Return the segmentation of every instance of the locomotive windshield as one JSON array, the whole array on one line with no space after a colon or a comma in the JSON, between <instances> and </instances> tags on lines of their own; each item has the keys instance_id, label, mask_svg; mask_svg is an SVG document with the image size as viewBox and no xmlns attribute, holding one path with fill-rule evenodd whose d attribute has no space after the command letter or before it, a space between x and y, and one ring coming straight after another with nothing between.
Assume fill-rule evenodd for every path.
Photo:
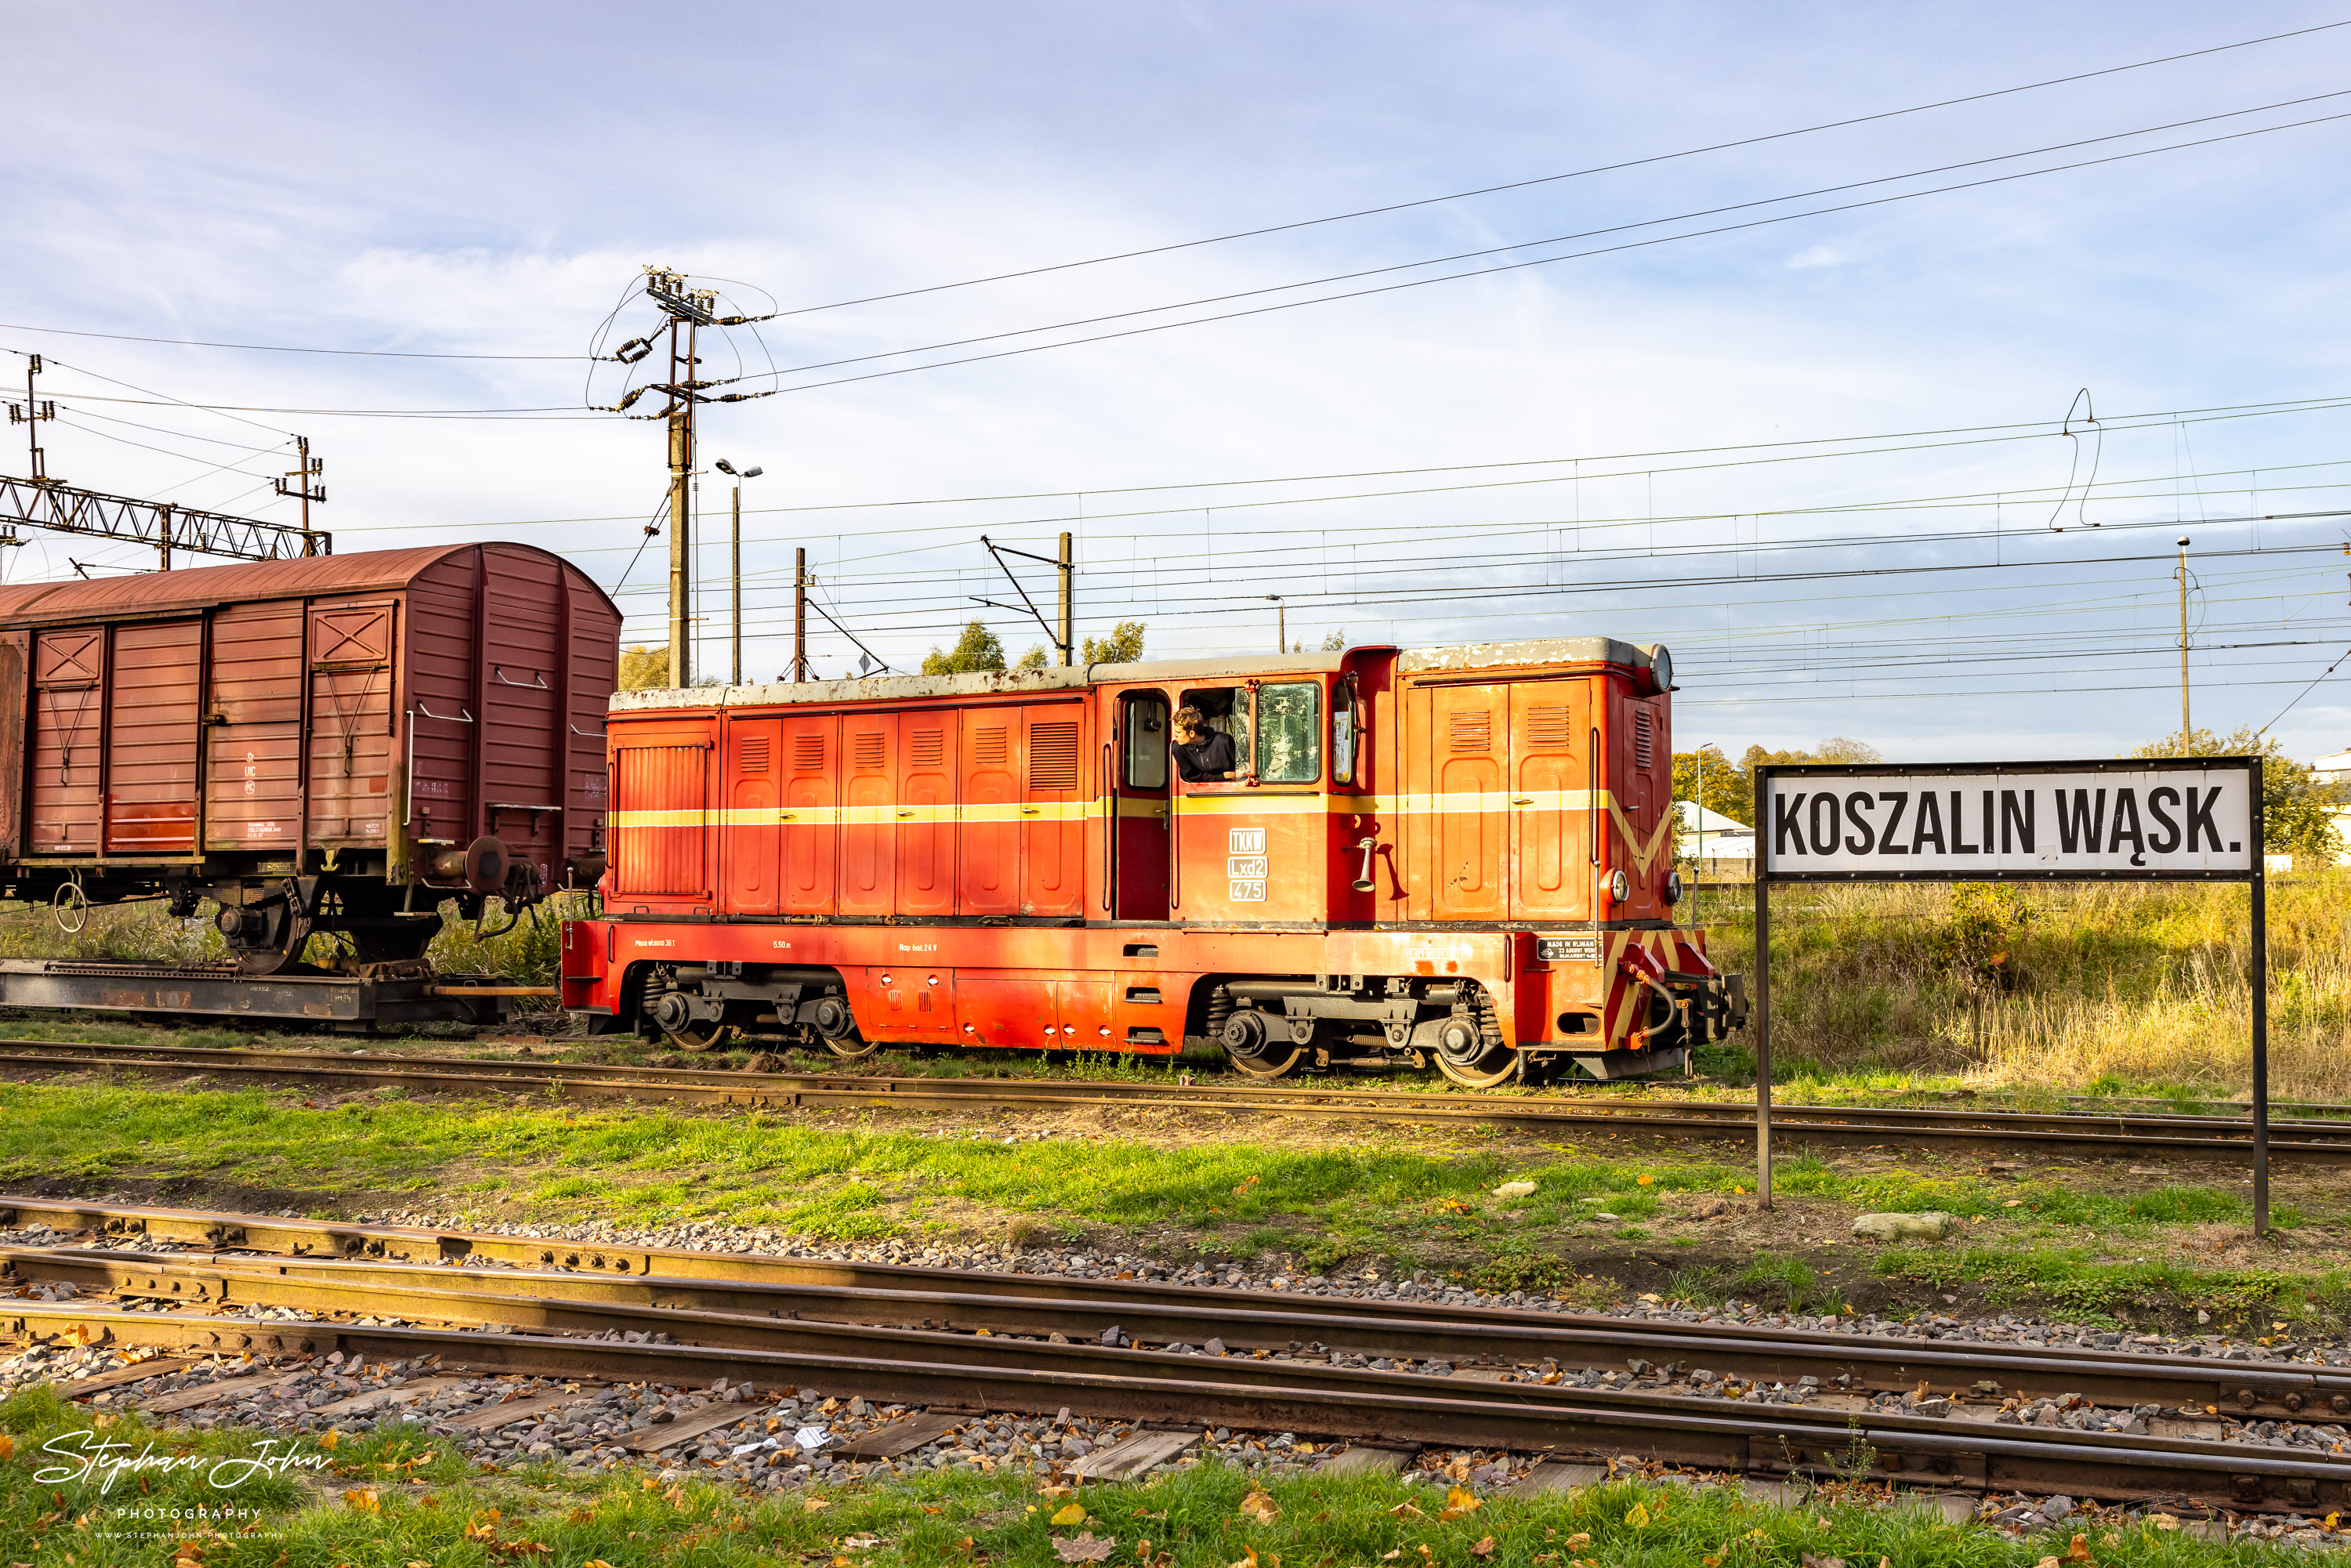
<instances>
[{"instance_id":1,"label":"locomotive windshield","mask_svg":"<svg viewBox=\"0 0 2351 1568\"><path fill-rule=\"evenodd\" d=\"M1314 782L1320 779L1320 687L1314 683L1267 685L1257 693L1258 727L1255 772L1262 782Z\"/></svg>"}]
</instances>

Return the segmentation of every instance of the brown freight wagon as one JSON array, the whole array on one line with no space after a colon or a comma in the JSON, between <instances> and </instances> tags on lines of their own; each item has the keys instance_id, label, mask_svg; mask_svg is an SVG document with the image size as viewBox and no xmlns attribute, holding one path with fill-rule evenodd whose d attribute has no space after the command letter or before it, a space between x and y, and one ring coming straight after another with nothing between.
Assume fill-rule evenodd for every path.
<instances>
[{"instance_id":1,"label":"brown freight wagon","mask_svg":"<svg viewBox=\"0 0 2351 1568\"><path fill-rule=\"evenodd\" d=\"M601 871L605 806L603 714L615 683L620 612L595 583L557 555L528 546L497 542L231 565L115 579L0 586L0 883L16 897L72 904L162 896L183 916L209 899L237 962L251 974L278 973L299 963L313 933L342 933L353 965L414 960L439 927L438 904L452 896L471 918L493 893L519 906L558 886L591 885Z\"/></svg>"}]
</instances>

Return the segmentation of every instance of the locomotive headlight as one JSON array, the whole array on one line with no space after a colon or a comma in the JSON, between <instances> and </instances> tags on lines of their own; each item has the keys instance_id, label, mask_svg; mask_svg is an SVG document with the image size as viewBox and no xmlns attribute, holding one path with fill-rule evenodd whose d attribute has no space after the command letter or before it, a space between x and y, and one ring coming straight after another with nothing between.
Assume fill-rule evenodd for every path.
<instances>
[{"instance_id":1,"label":"locomotive headlight","mask_svg":"<svg viewBox=\"0 0 2351 1568\"><path fill-rule=\"evenodd\" d=\"M1673 664L1669 651L1664 644L1655 644L1646 649L1650 658L1650 672L1654 691L1661 693L1668 691L1673 687Z\"/></svg>"},{"instance_id":2,"label":"locomotive headlight","mask_svg":"<svg viewBox=\"0 0 2351 1568\"><path fill-rule=\"evenodd\" d=\"M1666 881L1664 894L1665 902L1669 905L1677 904L1683 894L1684 885L1680 873L1677 869L1669 873Z\"/></svg>"},{"instance_id":3,"label":"locomotive headlight","mask_svg":"<svg viewBox=\"0 0 2351 1568\"><path fill-rule=\"evenodd\" d=\"M1613 902L1621 903L1626 901L1630 894L1630 883L1627 875L1621 868L1613 873L1609 884L1609 891Z\"/></svg>"}]
</instances>

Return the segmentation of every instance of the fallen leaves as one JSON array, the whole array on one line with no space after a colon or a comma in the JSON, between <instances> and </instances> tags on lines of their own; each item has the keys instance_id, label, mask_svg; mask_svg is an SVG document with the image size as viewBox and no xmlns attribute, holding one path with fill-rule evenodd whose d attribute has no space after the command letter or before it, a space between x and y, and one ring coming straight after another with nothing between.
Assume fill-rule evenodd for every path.
<instances>
[{"instance_id":1,"label":"fallen leaves","mask_svg":"<svg viewBox=\"0 0 2351 1568\"><path fill-rule=\"evenodd\" d=\"M1646 1528L1650 1522L1650 1516L1644 1504L1636 1503L1625 1514L1625 1522L1635 1529Z\"/></svg>"},{"instance_id":2,"label":"fallen leaves","mask_svg":"<svg viewBox=\"0 0 2351 1568\"><path fill-rule=\"evenodd\" d=\"M2062 1556L2064 1563L2087 1563L2094 1560L2085 1533L2075 1533L2067 1550Z\"/></svg>"},{"instance_id":3,"label":"fallen leaves","mask_svg":"<svg viewBox=\"0 0 2351 1568\"><path fill-rule=\"evenodd\" d=\"M357 1511L372 1514L381 1512L381 1503L377 1493L371 1489L362 1489L345 1490L343 1496L346 1505Z\"/></svg>"},{"instance_id":4,"label":"fallen leaves","mask_svg":"<svg viewBox=\"0 0 2351 1568\"><path fill-rule=\"evenodd\" d=\"M14 1438L7 1434L0 1433L0 1461L7 1460L13 1457L15 1449Z\"/></svg>"},{"instance_id":5,"label":"fallen leaves","mask_svg":"<svg viewBox=\"0 0 2351 1568\"><path fill-rule=\"evenodd\" d=\"M1050 1523L1057 1528L1071 1528L1083 1523L1087 1518L1087 1510L1080 1503L1072 1501L1053 1514L1050 1519Z\"/></svg>"},{"instance_id":6,"label":"fallen leaves","mask_svg":"<svg viewBox=\"0 0 2351 1568\"><path fill-rule=\"evenodd\" d=\"M1801 1568L1845 1568L1844 1559L1836 1557L1820 1558L1809 1552L1801 1552Z\"/></svg>"},{"instance_id":7,"label":"fallen leaves","mask_svg":"<svg viewBox=\"0 0 2351 1568\"><path fill-rule=\"evenodd\" d=\"M1461 1487L1449 1488L1447 1505L1438 1515L1439 1522L1449 1521L1476 1511L1482 1506L1481 1500L1472 1492Z\"/></svg>"},{"instance_id":8,"label":"fallen leaves","mask_svg":"<svg viewBox=\"0 0 2351 1568\"><path fill-rule=\"evenodd\" d=\"M1400 1519L1417 1519L1425 1517L1424 1512L1410 1501L1403 1501L1385 1511L1392 1516Z\"/></svg>"},{"instance_id":9,"label":"fallen leaves","mask_svg":"<svg viewBox=\"0 0 2351 1568\"><path fill-rule=\"evenodd\" d=\"M338 1447L340 1434L339 1428L331 1428L318 1439L319 1448L329 1450L333 1450Z\"/></svg>"},{"instance_id":10,"label":"fallen leaves","mask_svg":"<svg viewBox=\"0 0 2351 1568\"><path fill-rule=\"evenodd\" d=\"M814 1513L831 1506L831 1500L819 1497L810 1497L803 1500L803 1513Z\"/></svg>"},{"instance_id":11,"label":"fallen leaves","mask_svg":"<svg viewBox=\"0 0 2351 1568\"><path fill-rule=\"evenodd\" d=\"M1115 1545L1114 1538L1106 1536L1097 1538L1089 1531L1073 1539L1050 1538L1058 1562L1068 1563L1106 1562Z\"/></svg>"},{"instance_id":12,"label":"fallen leaves","mask_svg":"<svg viewBox=\"0 0 2351 1568\"><path fill-rule=\"evenodd\" d=\"M1280 1509L1271 1498L1263 1491L1252 1490L1244 1497L1238 1508L1240 1513L1255 1518L1261 1523L1270 1523L1280 1516Z\"/></svg>"},{"instance_id":13,"label":"fallen leaves","mask_svg":"<svg viewBox=\"0 0 2351 1568\"><path fill-rule=\"evenodd\" d=\"M1482 1538L1469 1548L1470 1553L1473 1557L1483 1558L1489 1557L1496 1549L1496 1542L1494 1536L1489 1535Z\"/></svg>"}]
</instances>

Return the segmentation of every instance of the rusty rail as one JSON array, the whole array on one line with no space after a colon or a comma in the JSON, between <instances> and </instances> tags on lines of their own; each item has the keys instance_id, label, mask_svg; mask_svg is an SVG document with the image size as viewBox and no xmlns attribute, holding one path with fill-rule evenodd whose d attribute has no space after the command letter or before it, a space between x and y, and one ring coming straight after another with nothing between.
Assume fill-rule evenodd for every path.
<instances>
[{"instance_id":1,"label":"rusty rail","mask_svg":"<svg viewBox=\"0 0 2351 1568\"><path fill-rule=\"evenodd\" d=\"M2311 1511L2351 1505L2351 1463L2197 1439L1969 1425L1913 1416L1734 1405L1673 1396L1479 1383L1467 1390L1443 1378L1317 1371L1294 1363L1221 1360L882 1330L852 1342L841 1328L738 1320L696 1327L768 1343L719 1344L629 1343L528 1333L262 1322L177 1312L126 1312L87 1304L5 1304L0 1329L18 1339L72 1339L183 1352L313 1356L338 1351L370 1360L437 1358L444 1367L692 1385L724 1376L765 1385L820 1384L883 1400L970 1408L1076 1412L1133 1420L1236 1426L1333 1437L1599 1455L1635 1452L1697 1469L1772 1474L1841 1468L1859 1440L1873 1449L1872 1478L2000 1489L2064 1490L2110 1498L2174 1498ZM852 1354L816 1348L855 1343Z\"/></svg>"}]
</instances>

